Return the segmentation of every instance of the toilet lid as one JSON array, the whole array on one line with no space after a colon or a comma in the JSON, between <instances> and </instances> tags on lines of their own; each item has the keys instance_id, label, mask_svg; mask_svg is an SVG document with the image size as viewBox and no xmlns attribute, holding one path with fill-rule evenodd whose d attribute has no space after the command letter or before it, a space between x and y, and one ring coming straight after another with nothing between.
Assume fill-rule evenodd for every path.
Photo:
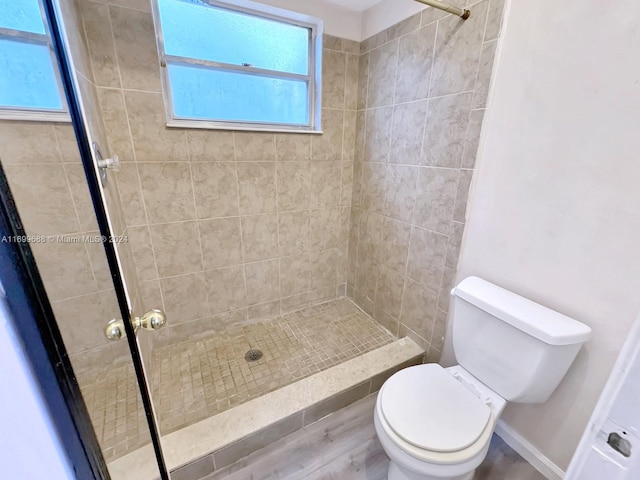
<instances>
[{"instance_id":1,"label":"toilet lid","mask_svg":"<svg viewBox=\"0 0 640 480\"><path fill-rule=\"evenodd\" d=\"M488 424L491 415L490 408L438 364L427 364L404 369L396 373L386 381L380 393L381 410L387 422L396 434L406 441L422 449L438 452L452 452L464 449L476 442Z\"/></svg>"}]
</instances>

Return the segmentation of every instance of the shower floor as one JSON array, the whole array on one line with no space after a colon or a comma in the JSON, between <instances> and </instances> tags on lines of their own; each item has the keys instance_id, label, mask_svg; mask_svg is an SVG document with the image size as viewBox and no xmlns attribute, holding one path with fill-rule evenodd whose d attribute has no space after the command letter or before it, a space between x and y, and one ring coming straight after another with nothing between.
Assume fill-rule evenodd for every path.
<instances>
[{"instance_id":1,"label":"shower floor","mask_svg":"<svg viewBox=\"0 0 640 480\"><path fill-rule=\"evenodd\" d=\"M162 434L170 433L267 393L393 342L396 337L346 299L339 299L255 323L230 329L226 331L155 349L151 383L154 402ZM111 461L150 442L145 417L141 409L133 368L127 363L97 372L83 379L82 391L106 460ZM265 354L260 360L250 362L244 359L247 350L258 348Z\"/></svg>"}]
</instances>

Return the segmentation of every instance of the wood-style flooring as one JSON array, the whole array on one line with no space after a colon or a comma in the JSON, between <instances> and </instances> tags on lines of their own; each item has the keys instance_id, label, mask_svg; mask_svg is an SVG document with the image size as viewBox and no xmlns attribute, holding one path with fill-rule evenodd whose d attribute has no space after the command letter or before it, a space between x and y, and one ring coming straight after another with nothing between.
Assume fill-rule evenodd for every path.
<instances>
[{"instance_id":1,"label":"wood-style flooring","mask_svg":"<svg viewBox=\"0 0 640 480\"><path fill-rule=\"evenodd\" d=\"M373 424L373 412L376 395L372 395L345 408L246 457L235 463L201 479L207 480L386 480L388 458L377 440ZM509 447L495 434L487 458L477 470L474 480L545 480L543 476Z\"/></svg>"}]
</instances>

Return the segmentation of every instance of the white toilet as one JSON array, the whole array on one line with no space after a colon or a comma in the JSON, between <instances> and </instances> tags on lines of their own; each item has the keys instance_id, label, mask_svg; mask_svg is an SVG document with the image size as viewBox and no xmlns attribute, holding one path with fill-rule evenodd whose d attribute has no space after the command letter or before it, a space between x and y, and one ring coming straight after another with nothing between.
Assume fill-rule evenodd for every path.
<instances>
[{"instance_id":1,"label":"white toilet","mask_svg":"<svg viewBox=\"0 0 640 480\"><path fill-rule=\"evenodd\" d=\"M547 400L565 375L581 347L590 337L591 329L584 324L476 277L468 277L452 290L453 346L459 365L445 369L437 364L425 364L401 370L386 381L378 394L374 418L376 431L382 446L391 460L388 473L388 480L467 480L472 478L476 468L485 458L496 423L507 402L541 403Z\"/></svg>"}]
</instances>

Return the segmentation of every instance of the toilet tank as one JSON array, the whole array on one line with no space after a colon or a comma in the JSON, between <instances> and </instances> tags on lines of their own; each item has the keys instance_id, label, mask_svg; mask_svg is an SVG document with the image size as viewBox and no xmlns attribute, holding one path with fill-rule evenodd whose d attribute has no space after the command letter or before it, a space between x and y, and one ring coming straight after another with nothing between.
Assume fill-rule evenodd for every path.
<instances>
[{"instance_id":1,"label":"toilet tank","mask_svg":"<svg viewBox=\"0 0 640 480\"><path fill-rule=\"evenodd\" d=\"M582 345L590 338L591 330L587 325L520 296L477 277L468 277L452 290L453 346L458 363L482 382L509 402L540 403L547 401L570 367Z\"/></svg>"}]
</instances>

